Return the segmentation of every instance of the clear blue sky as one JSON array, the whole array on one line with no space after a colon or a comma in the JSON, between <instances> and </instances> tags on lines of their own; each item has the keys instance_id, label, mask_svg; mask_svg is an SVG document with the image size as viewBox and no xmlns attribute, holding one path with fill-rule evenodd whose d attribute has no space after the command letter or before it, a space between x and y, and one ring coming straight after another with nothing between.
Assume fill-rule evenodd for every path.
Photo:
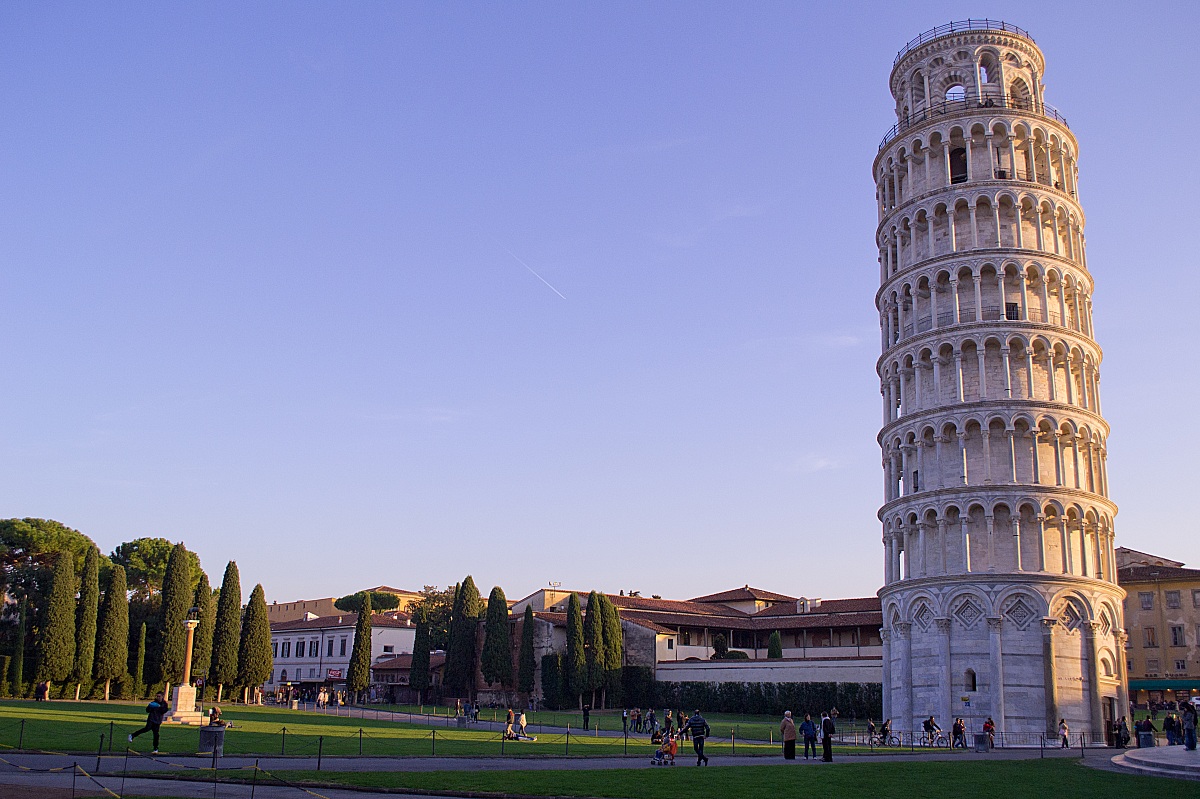
<instances>
[{"instance_id":1,"label":"clear blue sky","mask_svg":"<svg viewBox=\"0 0 1200 799\"><path fill-rule=\"evenodd\" d=\"M3 370L0 515L53 517L90 535L106 550L138 535L185 540L216 579L230 557L275 600L336 594L379 583L415 587L473 576L517 597L555 580L572 587L690 596L746 583L807 596L871 595L881 582L880 493L876 224L870 168L880 137L894 121L886 80L897 48L927 28L968 14L962 3L458 3L7 4L0 9L0 337ZM1119 543L1200 564L1193 506L1198 472L1195 218L1197 97L1190 75L1198 6L1012 3L970 9L1026 27L1046 51L1048 96L1078 135L1097 334L1105 352L1102 386Z\"/></svg>"}]
</instances>

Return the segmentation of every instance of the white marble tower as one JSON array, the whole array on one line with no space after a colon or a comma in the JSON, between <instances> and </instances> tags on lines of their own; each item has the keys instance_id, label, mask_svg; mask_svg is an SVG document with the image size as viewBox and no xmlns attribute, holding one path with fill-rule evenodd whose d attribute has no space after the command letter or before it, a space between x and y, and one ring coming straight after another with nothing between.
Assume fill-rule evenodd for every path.
<instances>
[{"instance_id":1,"label":"white marble tower","mask_svg":"<svg viewBox=\"0 0 1200 799\"><path fill-rule=\"evenodd\" d=\"M945 730L959 716L976 732L989 716L1012 739L1054 730L1063 717L1073 730L1103 739L1108 720L1126 714L1122 591L1116 584L1113 517L1106 475L1107 424L1101 414L1099 386L1100 349L1095 340L1091 313L1094 282L1086 261L1083 213L1077 193L1077 143L1063 116L1043 101L1044 56L1027 32L1000 21L971 19L925 32L898 53L889 80L899 122L882 141L872 170L877 189L882 354L877 365L885 407L878 440L883 453L884 503L879 511L884 542L884 709L897 731L913 731L931 714Z\"/></svg>"}]
</instances>

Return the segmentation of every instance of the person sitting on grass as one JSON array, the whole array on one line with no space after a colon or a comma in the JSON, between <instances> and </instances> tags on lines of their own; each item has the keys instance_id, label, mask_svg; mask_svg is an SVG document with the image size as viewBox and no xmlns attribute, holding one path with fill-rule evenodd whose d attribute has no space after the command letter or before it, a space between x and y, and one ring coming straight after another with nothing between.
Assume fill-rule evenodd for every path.
<instances>
[{"instance_id":1,"label":"person sitting on grass","mask_svg":"<svg viewBox=\"0 0 1200 799\"><path fill-rule=\"evenodd\" d=\"M146 706L147 720L144 727L128 735L130 744L138 736L146 732L151 732L153 745L152 754L157 754L159 750L159 730L168 707L164 700L164 692L158 692L154 700Z\"/></svg>"},{"instance_id":2,"label":"person sitting on grass","mask_svg":"<svg viewBox=\"0 0 1200 799\"><path fill-rule=\"evenodd\" d=\"M210 708L209 715L209 726L218 726L223 727L227 725L222 718L222 712L220 706L214 705Z\"/></svg>"}]
</instances>

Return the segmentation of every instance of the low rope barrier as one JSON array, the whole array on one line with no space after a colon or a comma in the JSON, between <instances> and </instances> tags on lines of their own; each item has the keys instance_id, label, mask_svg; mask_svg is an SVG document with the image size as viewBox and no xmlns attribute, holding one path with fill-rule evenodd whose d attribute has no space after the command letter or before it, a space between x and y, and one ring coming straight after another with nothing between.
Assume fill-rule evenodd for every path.
<instances>
[{"instance_id":1,"label":"low rope barrier","mask_svg":"<svg viewBox=\"0 0 1200 799\"><path fill-rule=\"evenodd\" d=\"M76 769L107 794L115 799L122 799L122 797L105 786L80 766L78 764L74 764L73 768Z\"/></svg>"}]
</instances>

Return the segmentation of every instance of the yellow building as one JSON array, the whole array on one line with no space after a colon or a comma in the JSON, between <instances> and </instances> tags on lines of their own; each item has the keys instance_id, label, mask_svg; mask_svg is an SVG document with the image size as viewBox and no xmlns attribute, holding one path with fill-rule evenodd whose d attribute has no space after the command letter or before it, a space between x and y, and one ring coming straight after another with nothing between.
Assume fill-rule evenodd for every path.
<instances>
[{"instance_id":1,"label":"yellow building","mask_svg":"<svg viewBox=\"0 0 1200 799\"><path fill-rule=\"evenodd\" d=\"M1183 563L1120 547L1117 551L1118 582L1126 592L1124 615L1128 636L1126 647L1130 701L1140 706L1152 703L1183 701L1200 694L1200 570L1185 568Z\"/></svg>"}]
</instances>

